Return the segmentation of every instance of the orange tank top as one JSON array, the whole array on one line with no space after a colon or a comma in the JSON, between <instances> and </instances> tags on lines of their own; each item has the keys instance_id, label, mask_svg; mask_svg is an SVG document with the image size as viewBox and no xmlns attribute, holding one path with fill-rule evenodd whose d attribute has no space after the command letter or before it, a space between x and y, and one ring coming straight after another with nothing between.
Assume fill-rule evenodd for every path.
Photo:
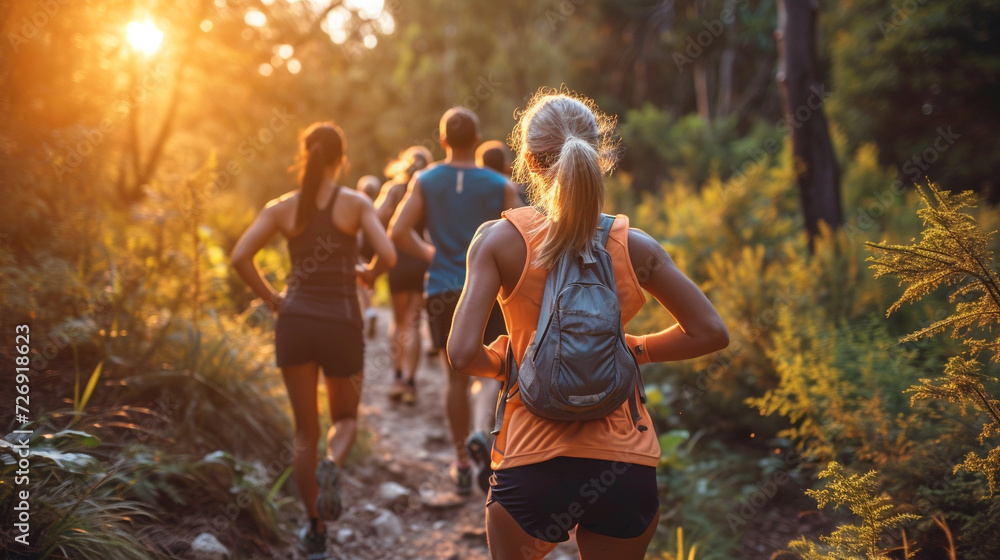
<instances>
[{"instance_id":1,"label":"orange tank top","mask_svg":"<svg viewBox=\"0 0 1000 560\"><path fill-rule=\"evenodd\" d=\"M524 408L517 393L506 403L504 421L492 451L492 467L496 470L537 463L561 456L587 458L634 463L649 466L657 466L660 455L660 448L647 409L639 402L640 418L639 424L647 428L642 432L633 425L626 402L615 412L601 419L577 422L551 421L535 415ZM515 360L519 365L537 325L547 272L532 265L536 250L544 236L544 217L531 206L505 211L502 216L515 226L525 240L528 256L519 282L510 295L500 300ZM629 225L627 216L618 215L614 221L607 247L612 258L617 291L621 309L623 326L634 317L646 300L631 264L627 243Z\"/></svg>"}]
</instances>

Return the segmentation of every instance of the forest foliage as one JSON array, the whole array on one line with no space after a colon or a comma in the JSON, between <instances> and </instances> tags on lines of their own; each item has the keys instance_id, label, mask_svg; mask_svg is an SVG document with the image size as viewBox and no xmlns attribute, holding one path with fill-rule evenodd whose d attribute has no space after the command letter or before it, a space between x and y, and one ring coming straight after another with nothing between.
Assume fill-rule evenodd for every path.
<instances>
[{"instance_id":1,"label":"forest foliage","mask_svg":"<svg viewBox=\"0 0 1000 560\"><path fill-rule=\"evenodd\" d=\"M37 504L31 545L34 557L166 558L180 550L161 527L218 525L261 537L229 543L248 555L266 549L266 538L282 539L277 515L287 504L289 413L271 358L270 316L234 276L225 256L263 203L294 188L295 133L315 120L334 119L346 130L350 166L344 184L380 171L394 154L411 144L424 144L438 155L437 118L455 104L478 112L486 139L507 137L517 108L540 86L568 85L617 115L626 155L608 184L608 211L623 212L662 243L680 267L704 289L730 328L730 348L709 357L644 369L664 453L660 471L666 520L653 548L705 558L734 558L748 534L766 532L769 512L816 505L798 500L833 460L845 481L863 477L868 503L886 492L902 528L886 528L875 555L907 542L932 556L954 547L961 558L985 559L1000 546L998 381L996 236L996 162L1000 107L992 100L1000 72L1000 6L987 0L822 1L819 46L826 77L822 91L841 168L844 223L823 233L810 254L798 202L775 71L774 0L553 0L385 2L383 12L367 12L364 2L195 1L9 2L0 7L4 43L0 61L0 332L31 324L32 446L38 458L30 485ZM124 39L128 22L151 18L165 35L158 53L140 54ZM279 286L288 258L277 243L259 254L258 265ZM629 332L657 331L672 320L652 303L628 327ZM0 503L14 503L13 464L3 461ZM14 554L12 521L3 523L5 553ZM8 436L0 455L12 458L15 439ZM179 516L177 505L208 514ZM21 427L4 415L5 434Z\"/></svg>"}]
</instances>

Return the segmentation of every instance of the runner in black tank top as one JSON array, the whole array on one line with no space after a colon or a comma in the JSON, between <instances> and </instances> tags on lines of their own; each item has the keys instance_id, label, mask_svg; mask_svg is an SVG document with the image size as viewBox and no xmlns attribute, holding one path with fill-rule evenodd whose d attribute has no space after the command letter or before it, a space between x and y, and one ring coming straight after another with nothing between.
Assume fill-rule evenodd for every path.
<instances>
[{"instance_id":1,"label":"runner in black tank top","mask_svg":"<svg viewBox=\"0 0 1000 560\"><path fill-rule=\"evenodd\" d=\"M389 392L390 399L411 405L416 403L417 397L415 374L418 368L421 351L420 321L423 304L423 289L424 277L427 271L427 264L413 255L397 250L397 264L388 273L389 286L393 311L393 340L392 349L395 368L393 384ZM417 171L423 169L431 162L432 156L429 150L422 146L411 146L402 152L397 159L386 167L385 175L392 178L382 190L376 204L376 210L383 224L387 226L398 205L405 194L409 181ZM426 224L417 224L417 230L422 233Z\"/></svg>"},{"instance_id":2,"label":"runner in black tank top","mask_svg":"<svg viewBox=\"0 0 1000 560\"><path fill-rule=\"evenodd\" d=\"M332 212L339 193L346 187L337 187L326 206L314 215L304 230L287 241L293 271L288 280L288 289L280 311L280 317L297 316L314 317L361 327L361 315L356 293L356 265L358 258L357 236L345 233L337 228L332 221ZM337 366L323 372L327 375L336 375ZM279 357L279 366L300 363L293 361L283 364ZM356 373L358 369L349 369L344 375Z\"/></svg>"},{"instance_id":3,"label":"runner in black tank top","mask_svg":"<svg viewBox=\"0 0 1000 560\"><path fill-rule=\"evenodd\" d=\"M395 264L396 254L367 196L336 184L344 159L346 141L341 130L332 124L318 123L304 131L300 159L304 164L299 179L300 189L268 203L233 248L231 262L241 277L273 312L278 312L275 337L276 356L288 394L295 419L294 477L310 521L299 533L299 547L313 560L327 558L326 521L340 516L339 471L355 440L364 351L359 304L356 297L356 280L371 284L379 272ZM254 257L278 232L287 238L292 264L285 295L274 289L253 263ZM326 436L326 456L317 462L317 450L320 431L316 391L321 369L326 384L332 425ZM367 267L357 264L357 233L364 231L376 254Z\"/></svg>"}]
</instances>

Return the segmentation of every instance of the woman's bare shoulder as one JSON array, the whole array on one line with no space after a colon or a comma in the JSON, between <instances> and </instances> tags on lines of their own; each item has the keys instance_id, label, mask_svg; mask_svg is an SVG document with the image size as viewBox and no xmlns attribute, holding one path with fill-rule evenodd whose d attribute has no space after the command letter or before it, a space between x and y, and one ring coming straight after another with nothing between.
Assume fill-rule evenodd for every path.
<instances>
[{"instance_id":1,"label":"woman's bare shoulder","mask_svg":"<svg viewBox=\"0 0 1000 560\"><path fill-rule=\"evenodd\" d=\"M644 287L653 276L653 272L658 269L667 270L676 267L661 243L644 231L636 228L630 228L628 236L628 252L632 267L640 283Z\"/></svg>"},{"instance_id":2,"label":"woman's bare shoulder","mask_svg":"<svg viewBox=\"0 0 1000 560\"><path fill-rule=\"evenodd\" d=\"M347 200L352 207L360 210L362 207L373 207L373 201L364 193L351 189L348 187L341 187L338 196L338 200Z\"/></svg>"},{"instance_id":3,"label":"woman's bare shoulder","mask_svg":"<svg viewBox=\"0 0 1000 560\"><path fill-rule=\"evenodd\" d=\"M299 190L293 190L271 200L265 205L265 209L278 208L278 207L282 208L295 205L298 199L299 194Z\"/></svg>"},{"instance_id":4,"label":"woman's bare shoulder","mask_svg":"<svg viewBox=\"0 0 1000 560\"><path fill-rule=\"evenodd\" d=\"M486 244L490 247L503 247L507 246L511 243L521 239L521 234L517 229L509 220L503 219L498 219L485 222L478 229L476 236L480 238L480 242Z\"/></svg>"}]
</instances>

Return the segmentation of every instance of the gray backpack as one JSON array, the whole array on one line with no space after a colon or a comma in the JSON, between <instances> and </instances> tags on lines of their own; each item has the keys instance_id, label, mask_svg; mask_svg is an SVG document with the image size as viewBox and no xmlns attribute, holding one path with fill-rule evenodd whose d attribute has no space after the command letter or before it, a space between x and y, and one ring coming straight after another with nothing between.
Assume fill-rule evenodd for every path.
<instances>
[{"instance_id":1,"label":"gray backpack","mask_svg":"<svg viewBox=\"0 0 1000 560\"><path fill-rule=\"evenodd\" d=\"M625 340L611 257L605 247L615 217L602 214L589 256L571 250L562 255L547 277L536 331L518 369L509 345L506 362L508 370L507 380L498 402L495 433L501 428L506 401L510 400L515 382L522 402L529 411L546 419L564 421L585 421L605 417L627 401L634 425L640 418L635 394L637 386L643 403L645 396L637 363Z\"/></svg>"}]
</instances>

